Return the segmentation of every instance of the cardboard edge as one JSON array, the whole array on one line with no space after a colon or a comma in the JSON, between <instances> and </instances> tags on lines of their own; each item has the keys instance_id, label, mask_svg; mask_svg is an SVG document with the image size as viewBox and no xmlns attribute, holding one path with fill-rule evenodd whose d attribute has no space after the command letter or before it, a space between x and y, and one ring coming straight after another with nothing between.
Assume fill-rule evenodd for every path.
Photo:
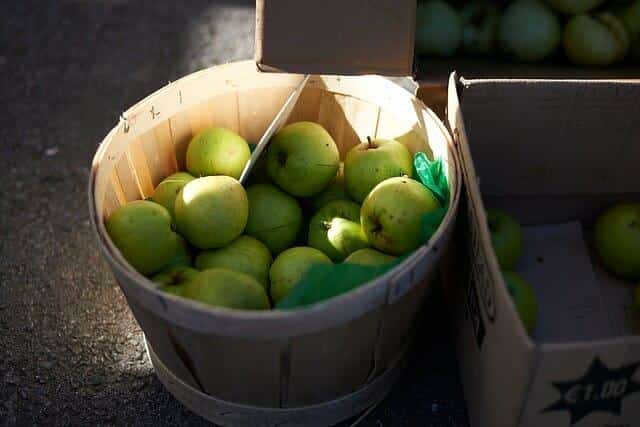
<instances>
[{"instance_id":1,"label":"cardboard edge","mask_svg":"<svg viewBox=\"0 0 640 427\"><path fill-rule=\"evenodd\" d=\"M506 283L502 276L499 264L491 245L490 234L487 224L486 211L482 197L472 156L466 134L460 101L462 99L465 85L463 77L458 78L454 71L450 76L448 94L449 101L447 111L449 125L452 132L455 146L458 151L458 156L464 184L471 187L467 192L471 197L470 202L479 208L477 212L480 216L479 221L481 228L480 232L482 245L485 250L489 264L490 277L506 294ZM519 338L521 342L531 349L537 345L526 331L522 322L518 322ZM510 298L506 298L511 311L517 315L515 305Z\"/></svg>"}]
</instances>

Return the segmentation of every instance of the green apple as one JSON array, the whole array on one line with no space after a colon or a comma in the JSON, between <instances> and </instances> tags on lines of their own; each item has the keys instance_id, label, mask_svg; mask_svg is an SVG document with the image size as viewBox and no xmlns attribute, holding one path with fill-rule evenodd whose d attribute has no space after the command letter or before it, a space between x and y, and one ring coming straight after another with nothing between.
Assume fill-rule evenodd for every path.
<instances>
[{"instance_id":1,"label":"green apple","mask_svg":"<svg viewBox=\"0 0 640 427\"><path fill-rule=\"evenodd\" d=\"M171 217L167 209L157 203L139 200L130 202L118 208L109 218L106 222L106 228L111 239L127 261L138 271L142 274L149 275L156 273L166 266L178 252L179 236L171 229Z\"/></svg>"},{"instance_id":2,"label":"green apple","mask_svg":"<svg viewBox=\"0 0 640 427\"><path fill-rule=\"evenodd\" d=\"M424 215L432 212L441 207L439 202L432 192L422 184L407 177L395 177L383 181L374 188L364 201L361 208L361 224L368 241L372 246L381 251L393 255L402 255L415 249L425 242L422 237L422 222Z\"/></svg>"},{"instance_id":3,"label":"green apple","mask_svg":"<svg viewBox=\"0 0 640 427\"><path fill-rule=\"evenodd\" d=\"M632 62L636 63L640 63L640 37L638 37L631 45L629 51L629 58Z\"/></svg>"},{"instance_id":4,"label":"green apple","mask_svg":"<svg viewBox=\"0 0 640 427\"><path fill-rule=\"evenodd\" d=\"M617 17L610 13L603 12L592 15L579 15L572 17L566 25L563 40L565 52L572 62L581 65L604 66L612 64L621 60L625 57L629 47L629 39L624 25Z\"/></svg>"},{"instance_id":5,"label":"green apple","mask_svg":"<svg viewBox=\"0 0 640 427\"><path fill-rule=\"evenodd\" d=\"M295 196L304 197L312 196L322 191L336 174L339 167L339 151L332 137L321 125L311 122L298 122L287 125L273 136L267 148L267 172L270 178L280 187L287 192Z\"/></svg>"},{"instance_id":6,"label":"green apple","mask_svg":"<svg viewBox=\"0 0 640 427\"><path fill-rule=\"evenodd\" d=\"M187 172L178 172L169 176L159 183L154 192L151 200L165 207L169 212L173 218L175 218L174 211L175 200L180 190L189 182L195 178Z\"/></svg>"},{"instance_id":7,"label":"green apple","mask_svg":"<svg viewBox=\"0 0 640 427\"><path fill-rule=\"evenodd\" d=\"M631 4L616 11L616 14L623 23L627 31L630 40L632 40L632 45L634 44L637 46L640 42L640 0L634 0Z\"/></svg>"},{"instance_id":8,"label":"green apple","mask_svg":"<svg viewBox=\"0 0 640 427\"><path fill-rule=\"evenodd\" d=\"M457 50L460 44L462 37L462 22L456 10L450 5L444 1L440 0L428 0L419 4L416 11L416 31L415 35L417 52L424 55L445 57L453 55Z\"/></svg>"},{"instance_id":9,"label":"green apple","mask_svg":"<svg viewBox=\"0 0 640 427\"><path fill-rule=\"evenodd\" d=\"M315 248L307 247L295 247L286 250L276 257L272 265L269 273L270 281L270 293L272 300L276 303L283 299L291 291L304 275L313 265L324 264L332 264L331 260L323 253Z\"/></svg>"},{"instance_id":10,"label":"green apple","mask_svg":"<svg viewBox=\"0 0 640 427\"><path fill-rule=\"evenodd\" d=\"M174 254L172 258L163 268L163 270L171 267L178 266L192 267L192 258L191 249L187 241L183 237L176 233L175 238L176 241Z\"/></svg>"},{"instance_id":11,"label":"green apple","mask_svg":"<svg viewBox=\"0 0 640 427\"><path fill-rule=\"evenodd\" d=\"M547 0L548 3L557 11L564 14L571 15L575 15L584 13L589 11L601 5L605 0Z\"/></svg>"},{"instance_id":12,"label":"green apple","mask_svg":"<svg viewBox=\"0 0 640 427\"><path fill-rule=\"evenodd\" d=\"M503 271L503 276L505 280L508 292L512 299L523 324L528 333L532 332L537 322L538 305L536 297L532 288L525 280L515 273L511 271Z\"/></svg>"},{"instance_id":13,"label":"green apple","mask_svg":"<svg viewBox=\"0 0 640 427\"><path fill-rule=\"evenodd\" d=\"M179 232L193 245L201 249L210 249L223 247L235 240L243 231L247 223L249 202L244 188L236 179L226 176L207 176L194 179L185 185L176 198L175 207L176 224Z\"/></svg>"},{"instance_id":14,"label":"green apple","mask_svg":"<svg viewBox=\"0 0 640 427\"><path fill-rule=\"evenodd\" d=\"M216 175L224 175L239 179L240 176L251 154L247 141L235 132L225 128L213 128L201 131L193 137L188 146L186 154L186 166L189 173L196 177Z\"/></svg>"},{"instance_id":15,"label":"green apple","mask_svg":"<svg viewBox=\"0 0 640 427\"><path fill-rule=\"evenodd\" d=\"M277 254L294 244L302 225L302 210L297 200L273 185L265 184L255 184L246 189L250 207L247 225L245 233L259 240L267 246L272 254Z\"/></svg>"},{"instance_id":16,"label":"green apple","mask_svg":"<svg viewBox=\"0 0 640 427\"><path fill-rule=\"evenodd\" d=\"M308 245L322 251L334 261L339 262L354 251L368 246L365 235L360 225L360 206L352 201L334 200L317 211L310 221L308 236Z\"/></svg>"},{"instance_id":17,"label":"green apple","mask_svg":"<svg viewBox=\"0 0 640 427\"><path fill-rule=\"evenodd\" d=\"M505 212L497 210L488 210L487 215L488 225L491 236L492 245L501 269L510 270L514 269L522 253L523 243L523 236L521 226L515 219Z\"/></svg>"},{"instance_id":18,"label":"green apple","mask_svg":"<svg viewBox=\"0 0 640 427\"><path fill-rule=\"evenodd\" d=\"M312 209L316 211L324 206L331 201L336 200L351 200L346 190L344 180L344 163L341 161L338 172L325 188L321 192L309 199L309 203Z\"/></svg>"},{"instance_id":19,"label":"green apple","mask_svg":"<svg viewBox=\"0 0 640 427\"><path fill-rule=\"evenodd\" d=\"M395 261L397 257L385 254L374 249L368 248L364 248L356 251L350 254L342 263L346 263L357 264L367 266L380 266L389 264Z\"/></svg>"},{"instance_id":20,"label":"green apple","mask_svg":"<svg viewBox=\"0 0 640 427\"><path fill-rule=\"evenodd\" d=\"M344 164L345 184L347 192L353 200L361 203L375 186L386 179L405 175L411 176L413 172L413 160L411 154L405 146L394 140L379 139L373 140L367 137L367 142L360 143L354 147L347 153Z\"/></svg>"},{"instance_id":21,"label":"green apple","mask_svg":"<svg viewBox=\"0 0 640 427\"><path fill-rule=\"evenodd\" d=\"M492 54L497 50L498 38L498 31L500 19L500 10L498 6L490 2L484 1L474 1L463 6L460 15L463 23L462 40L462 45L465 52L475 56L487 56Z\"/></svg>"},{"instance_id":22,"label":"green apple","mask_svg":"<svg viewBox=\"0 0 640 427\"><path fill-rule=\"evenodd\" d=\"M212 306L250 310L264 310L270 308L269 299L263 286L252 277L246 274L231 270L216 268L201 271L184 284L183 296Z\"/></svg>"},{"instance_id":23,"label":"green apple","mask_svg":"<svg viewBox=\"0 0 640 427\"><path fill-rule=\"evenodd\" d=\"M256 239L246 235L242 235L226 247L215 250L209 250L200 252L196 258L195 263L196 267L200 270L212 268L223 268L236 271L250 275L254 278L266 288L268 285L268 279L269 269L272 262L272 257L268 249L263 243Z\"/></svg>"},{"instance_id":24,"label":"green apple","mask_svg":"<svg viewBox=\"0 0 640 427\"><path fill-rule=\"evenodd\" d=\"M621 277L635 280L640 279L640 203L622 203L614 206L605 211L596 221L594 232L594 238L595 248L603 265L611 272Z\"/></svg>"},{"instance_id":25,"label":"green apple","mask_svg":"<svg viewBox=\"0 0 640 427\"><path fill-rule=\"evenodd\" d=\"M165 269L151 277L151 280L159 285L161 290L177 295L181 295L184 283L188 282L191 279L198 274L198 270L184 266L175 266Z\"/></svg>"},{"instance_id":26,"label":"green apple","mask_svg":"<svg viewBox=\"0 0 640 427\"><path fill-rule=\"evenodd\" d=\"M542 0L517 0L508 6L501 18L499 30L499 38L500 46L507 56L520 61L529 62L535 62L550 56L558 47L561 37L561 25L558 17Z\"/></svg>"}]
</instances>

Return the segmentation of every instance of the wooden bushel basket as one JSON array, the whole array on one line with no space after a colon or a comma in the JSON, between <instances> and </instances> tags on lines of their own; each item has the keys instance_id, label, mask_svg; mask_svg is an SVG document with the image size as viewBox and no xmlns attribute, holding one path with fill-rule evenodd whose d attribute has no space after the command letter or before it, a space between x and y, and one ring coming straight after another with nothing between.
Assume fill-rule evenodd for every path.
<instances>
[{"instance_id":1,"label":"wooden bushel basket","mask_svg":"<svg viewBox=\"0 0 640 427\"><path fill-rule=\"evenodd\" d=\"M235 130L251 143L255 143L300 79L300 75L259 73L252 61L217 66L192 74L168 85L129 109L100 145L93 160L89 186L91 220L101 248L147 340L152 361L162 382L178 399L195 412L220 425L331 425L357 414L384 397L398 373L411 336L413 321L434 276L443 248L449 242L458 204L460 177L449 134L437 117L412 95L386 79L372 76L356 77L312 76L289 121L311 120L322 124L334 138L342 154L367 136L397 138L413 152L421 150L445 159L452 195L449 211L435 236L402 263L384 275L348 293L302 310L253 312L215 308L160 292L155 285L128 265L107 234L103 221L119 206L128 201L149 197L160 180L184 166L185 149L193 134L208 126L222 126Z\"/></svg>"}]
</instances>

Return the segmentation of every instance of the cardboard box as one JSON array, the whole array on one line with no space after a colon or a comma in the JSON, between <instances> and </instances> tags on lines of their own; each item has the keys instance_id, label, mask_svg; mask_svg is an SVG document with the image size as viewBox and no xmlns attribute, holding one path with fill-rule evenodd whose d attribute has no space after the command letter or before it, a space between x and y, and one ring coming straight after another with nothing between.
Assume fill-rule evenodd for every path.
<instances>
[{"instance_id":1,"label":"cardboard box","mask_svg":"<svg viewBox=\"0 0 640 427\"><path fill-rule=\"evenodd\" d=\"M265 0L258 0L256 63L261 70L358 74L375 73L425 78L417 94L442 117L446 114L462 160L465 185L456 245L450 248L449 268L444 268L446 292L452 308L452 324L471 425L475 427L525 426L640 427L640 338L637 321L628 308L633 288L602 271L590 248L590 229L599 213L614 202L640 199L640 80L629 80L640 75L638 67L588 69L562 65L526 65L467 60L419 61L418 67L405 61L413 49L413 38L393 25L385 29L386 41L378 44L381 35L352 30L360 22L374 22L393 2L397 21L409 26L416 1L339 2L269 2L269 13L264 12ZM531 338L526 332L511 301L490 242L484 206L506 209L525 224L525 253L516 270L533 284L540 303L539 323ZM295 47L290 34L278 28L295 16L339 16L329 28L311 22ZM473 80L452 75L447 85L443 77L457 67ZM352 29L348 41L327 33L344 34ZM312 49L305 51L305 39L313 40ZM362 56L370 58L367 66L362 66Z\"/></svg>"},{"instance_id":2,"label":"cardboard box","mask_svg":"<svg viewBox=\"0 0 640 427\"><path fill-rule=\"evenodd\" d=\"M413 74L416 0L359 0L355 1L331 0L314 1L282 0L273 1L256 0L255 60L259 69L265 71L284 71L294 73L329 74L377 74L395 76L407 76Z\"/></svg>"},{"instance_id":3,"label":"cardboard box","mask_svg":"<svg viewBox=\"0 0 640 427\"><path fill-rule=\"evenodd\" d=\"M596 218L607 206L620 201L640 201L640 82L615 81L467 80L452 75L449 85L448 118L462 160L466 199L461 208L458 248L453 260L469 259L469 273L450 276L448 293L454 312L454 334L470 419L473 426L640 426L640 339L637 315L630 310L633 284L616 279L601 268L590 250L590 230ZM525 225L524 254L516 270L532 284L539 300L539 322L531 337L523 329L505 285L492 247L484 206L508 210Z\"/></svg>"},{"instance_id":4,"label":"cardboard box","mask_svg":"<svg viewBox=\"0 0 640 427\"><path fill-rule=\"evenodd\" d=\"M626 63L608 67L581 67L556 59L534 64L513 62L503 59L488 59L465 57L442 58L418 57L414 51L416 8L417 0L335 0L313 1L279 0L256 0L255 62L260 70L319 74L377 74L389 76L411 76L423 83L445 87L451 72L456 71L467 78L480 79L507 78L546 79L640 79L640 64Z\"/></svg>"}]
</instances>

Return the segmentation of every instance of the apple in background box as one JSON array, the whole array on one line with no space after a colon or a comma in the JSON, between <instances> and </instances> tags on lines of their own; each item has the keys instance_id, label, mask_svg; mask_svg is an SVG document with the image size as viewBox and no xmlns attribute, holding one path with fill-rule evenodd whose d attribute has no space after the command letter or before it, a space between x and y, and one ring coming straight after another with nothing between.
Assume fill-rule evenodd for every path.
<instances>
[{"instance_id":1,"label":"apple in background box","mask_svg":"<svg viewBox=\"0 0 640 427\"><path fill-rule=\"evenodd\" d=\"M201 252L197 255L195 262L196 267L200 270L212 268L223 268L247 274L253 277L267 289L268 283L268 279L269 269L272 262L272 257L268 249L263 243L256 239L246 235L242 235L226 247L215 250L209 250Z\"/></svg>"},{"instance_id":2,"label":"apple in background box","mask_svg":"<svg viewBox=\"0 0 640 427\"><path fill-rule=\"evenodd\" d=\"M252 310L264 310L270 308L270 303L263 286L249 275L226 269L214 268L201 271L193 277L184 285L183 296L209 305L228 308Z\"/></svg>"},{"instance_id":3,"label":"apple in background box","mask_svg":"<svg viewBox=\"0 0 640 427\"><path fill-rule=\"evenodd\" d=\"M413 173L413 159L408 149L403 145L395 140L379 139L373 140L367 136L367 141L354 146L347 154L344 162L345 184L346 190L353 200L361 203L376 185L388 178L406 175L410 177Z\"/></svg>"},{"instance_id":4,"label":"apple in background box","mask_svg":"<svg viewBox=\"0 0 640 427\"><path fill-rule=\"evenodd\" d=\"M328 203L335 200L351 200L346 190L344 180L344 163L341 162L338 171L335 176L321 192L309 199L309 203L312 209L316 211L324 206Z\"/></svg>"},{"instance_id":5,"label":"apple in background box","mask_svg":"<svg viewBox=\"0 0 640 427\"><path fill-rule=\"evenodd\" d=\"M402 255L411 251L426 243L422 237L422 224L423 216L440 208L440 204L432 192L422 184L407 177L388 178L376 186L363 202L361 209L361 224L368 241L375 248L388 254L397 255Z\"/></svg>"},{"instance_id":6,"label":"apple in background box","mask_svg":"<svg viewBox=\"0 0 640 427\"><path fill-rule=\"evenodd\" d=\"M188 146L186 154L186 168L192 175L196 177L216 175L225 175L238 179L251 154L248 144L240 135L226 128L215 128L203 130L193 137Z\"/></svg>"},{"instance_id":7,"label":"apple in background box","mask_svg":"<svg viewBox=\"0 0 640 427\"><path fill-rule=\"evenodd\" d=\"M462 22L457 12L453 7L444 1L440 0L428 0L418 4L416 12L416 49L418 53L431 56L438 56L443 57L452 56L457 50L460 44L462 37Z\"/></svg>"},{"instance_id":8,"label":"apple in background box","mask_svg":"<svg viewBox=\"0 0 640 427\"><path fill-rule=\"evenodd\" d=\"M341 200L336 200L329 203L315 213L310 222L308 237L308 245L322 251L334 261L339 262L354 251L367 247L368 243L360 225L360 206L354 202Z\"/></svg>"},{"instance_id":9,"label":"apple in background box","mask_svg":"<svg viewBox=\"0 0 640 427\"><path fill-rule=\"evenodd\" d=\"M622 203L614 206L605 211L598 219L595 225L594 234L595 249L602 263L609 271L623 278L635 280L640 279L640 203Z\"/></svg>"},{"instance_id":10,"label":"apple in background box","mask_svg":"<svg viewBox=\"0 0 640 427\"><path fill-rule=\"evenodd\" d=\"M629 59L633 62L637 64L640 63L640 38L639 36L631 45L629 51Z\"/></svg>"},{"instance_id":11,"label":"apple in background box","mask_svg":"<svg viewBox=\"0 0 640 427\"><path fill-rule=\"evenodd\" d=\"M581 65L606 66L622 60L625 56L629 47L629 39L624 25L617 17L610 13L603 12L592 15L579 15L572 17L565 27L563 42L565 52L572 62Z\"/></svg>"},{"instance_id":12,"label":"apple in background box","mask_svg":"<svg viewBox=\"0 0 640 427\"><path fill-rule=\"evenodd\" d=\"M364 248L358 250L354 252L345 259L342 263L347 263L363 265L368 266L379 266L389 264L395 261L397 257L385 254L374 249L368 248Z\"/></svg>"},{"instance_id":13,"label":"apple in background box","mask_svg":"<svg viewBox=\"0 0 640 427\"><path fill-rule=\"evenodd\" d=\"M179 250L179 236L171 229L171 217L167 209L157 203L139 200L130 202L117 209L106 222L106 229L111 239L127 261L141 274L150 275L159 271L169 263Z\"/></svg>"},{"instance_id":14,"label":"apple in background box","mask_svg":"<svg viewBox=\"0 0 640 427\"><path fill-rule=\"evenodd\" d=\"M313 265L322 264L332 264L331 260L323 253L315 248L307 247L295 247L286 250L279 255L274 261L270 270L270 293L272 300L276 303L283 299L291 291L304 275Z\"/></svg>"},{"instance_id":15,"label":"apple in background box","mask_svg":"<svg viewBox=\"0 0 640 427\"><path fill-rule=\"evenodd\" d=\"M271 254L275 255L294 244L302 225L302 210L297 200L273 185L265 184L256 184L248 187L247 192L249 203L249 214L245 233L258 239L268 247Z\"/></svg>"},{"instance_id":16,"label":"apple in background box","mask_svg":"<svg viewBox=\"0 0 640 427\"><path fill-rule=\"evenodd\" d=\"M186 184L194 179L194 177L188 173L184 172L179 172L171 175L166 178L159 183L154 192L151 200L165 207L169 212L173 218L175 218L174 211L175 200L179 192Z\"/></svg>"},{"instance_id":17,"label":"apple in background box","mask_svg":"<svg viewBox=\"0 0 640 427\"><path fill-rule=\"evenodd\" d=\"M570 15L574 15L584 13L589 11L597 7L602 4L606 0L546 0L556 11L566 14Z\"/></svg>"},{"instance_id":18,"label":"apple in background box","mask_svg":"<svg viewBox=\"0 0 640 427\"><path fill-rule=\"evenodd\" d=\"M273 136L267 148L267 172L272 181L288 193L300 197L308 197L317 194L327 186L338 170L340 161L338 148L332 137L321 125L311 122L298 122L287 125Z\"/></svg>"},{"instance_id":19,"label":"apple in background box","mask_svg":"<svg viewBox=\"0 0 640 427\"><path fill-rule=\"evenodd\" d=\"M247 223L248 213L248 199L245 190L239 182L233 178L226 176L208 176L195 179L186 184L176 198L175 208L176 224L179 231L190 243L201 249L209 249L223 247L230 243L242 233Z\"/></svg>"},{"instance_id":20,"label":"apple in background box","mask_svg":"<svg viewBox=\"0 0 640 427\"><path fill-rule=\"evenodd\" d=\"M500 10L498 6L492 3L484 1L474 1L463 6L460 14L463 24L462 43L464 51L472 55L481 56L487 56L497 52L498 36L498 31L500 19Z\"/></svg>"},{"instance_id":21,"label":"apple in background box","mask_svg":"<svg viewBox=\"0 0 640 427\"><path fill-rule=\"evenodd\" d=\"M510 271L503 271L503 276L506 283L508 292L513 300L514 304L524 326L528 333L531 334L537 322L538 305L536 296L531 286L525 280L515 273Z\"/></svg>"},{"instance_id":22,"label":"apple in background box","mask_svg":"<svg viewBox=\"0 0 640 427\"><path fill-rule=\"evenodd\" d=\"M503 270L513 270L515 267L522 253L523 245L523 234L520 224L511 216L505 212L497 210L489 209L487 213L488 226L491 236L492 245L500 266Z\"/></svg>"},{"instance_id":23,"label":"apple in background box","mask_svg":"<svg viewBox=\"0 0 640 427\"><path fill-rule=\"evenodd\" d=\"M519 61L532 62L541 60L551 55L558 47L561 37L561 27L559 19L553 11L542 0L518 0L510 4L504 12L500 21L499 38L501 48L508 56Z\"/></svg>"},{"instance_id":24,"label":"apple in background box","mask_svg":"<svg viewBox=\"0 0 640 427\"><path fill-rule=\"evenodd\" d=\"M640 41L640 0L634 0L631 4L618 8L615 12L627 30L629 38L636 46Z\"/></svg>"}]
</instances>

